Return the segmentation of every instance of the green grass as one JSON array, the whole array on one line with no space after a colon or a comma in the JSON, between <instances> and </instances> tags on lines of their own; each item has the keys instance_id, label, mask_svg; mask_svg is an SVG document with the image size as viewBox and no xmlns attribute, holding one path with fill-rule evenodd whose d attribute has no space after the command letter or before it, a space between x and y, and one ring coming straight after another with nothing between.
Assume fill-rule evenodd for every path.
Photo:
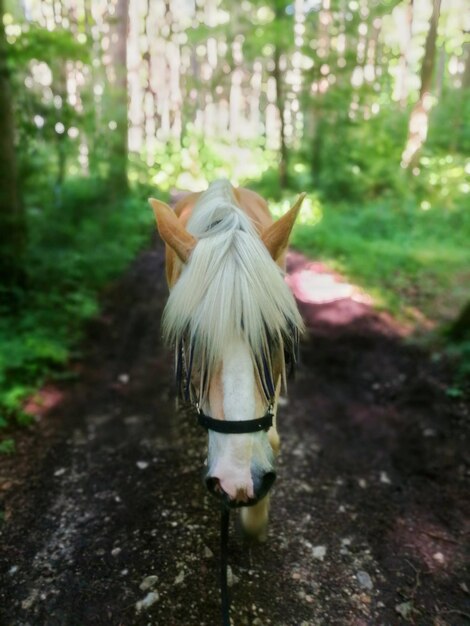
<instances>
[{"instance_id":1,"label":"green grass","mask_svg":"<svg viewBox=\"0 0 470 626\"><path fill-rule=\"evenodd\" d=\"M410 315L411 309L417 309L428 318L440 322L452 319L469 296L467 287L470 280L470 211L461 205L449 210L410 203L406 206L378 201L362 206L348 204L323 206L316 200L306 207L306 217L296 226L292 240L293 246L314 258L323 260L375 296L377 304L405 317Z\"/></svg>"},{"instance_id":2,"label":"green grass","mask_svg":"<svg viewBox=\"0 0 470 626\"><path fill-rule=\"evenodd\" d=\"M410 202L406 205L378 201L362 206L347 204L322 206L313 196L307 204L299 222L295 227L292 239L293 246L312 258L321 260L373 295L376 308L388 310L401 320L412 323L417 333L416 337L437 355L444 352L455 364L454 387L449 389L449 395L460 398L470 376L470 334L458 342L450 342L446 332L470 297L470 210L463 202L454 204L452 209ZM435 325L435 331L429 334L427 324L423 331L423 316Z\"/></svg>"},{"instance_id":3,"label":"green grass","mask_svg":"<svg viewBox=\"0 0 470 626\"><path fill-rule=\"evenodd\" d=\"M17 303L13 310L5 306L0 317L0 429L6 427L14 419L17 423L26 424L32 419L22 411L23 402L47 379L62 376L64 367L77 353L85 322L99 311L98 295L101 289L124 269L148 240L153 227L153 217L146 201L147 193L135 193L113 204L108 201L109 193L99 180L82 179L69 182L62 191L60 202L51 198L28 198L28 246L26 258L27 283L24 289L17 293ZM10 436L2 438L0 433L0 452L13 452Z\"/></svg>"}]
</instances>

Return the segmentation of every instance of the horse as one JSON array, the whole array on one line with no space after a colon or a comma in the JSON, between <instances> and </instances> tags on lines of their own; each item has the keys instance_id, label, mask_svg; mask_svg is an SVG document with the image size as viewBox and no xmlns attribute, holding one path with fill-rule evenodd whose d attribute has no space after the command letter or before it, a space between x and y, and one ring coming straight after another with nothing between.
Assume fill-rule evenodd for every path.
<instances>
[{"instance_id":1,"label":"horse","mask_svg":"<svg viewBox=\"0 0 470 626\"><path fill-rule=\"evenodd\" d=\"M149 199L166 252L166 276L169 288L169 296L162 318L163 335L168 345L175 347L177 385L182 398L196 407L200 422L209 431L205 481L210 492L230 507L240 507L242 527L246 534L263 542L267 536L270 489L276 477L274 465L281 446L276 421L279 394L297 361L298 344L303 325L295 300L284 279L285 259L289 237L305 195L301 194L291 209L275 222L265 200L251 189L233 186L228 180L215 180L204 192L190 193L177 202L174 209L156 199Z\"/></svg>"}]
</instances>

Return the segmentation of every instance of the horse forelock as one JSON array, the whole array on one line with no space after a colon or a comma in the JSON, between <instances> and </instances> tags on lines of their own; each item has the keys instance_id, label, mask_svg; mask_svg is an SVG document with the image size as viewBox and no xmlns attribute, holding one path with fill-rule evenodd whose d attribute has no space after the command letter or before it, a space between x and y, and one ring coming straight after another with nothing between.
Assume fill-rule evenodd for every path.
<instances>
[{"instance_id":1,"label":"horse forelock","mask_svg":"<svg viewBox=\"0 0 470 626\"><path fill-rule=\"evenodd\" d=\"M273 397L279 373L285 380L286 367L295 364L299 332L302 328L302 321L293 297L278 266L272 260L248 217L236 203L229 181L216 181L198 200L186 228L198 238L198 242L178 281L171 290L163 320L164 335L168 343L176 345L176 367L178 386L186 400L203 400L207 396L210 382L223 361L224 348L235 338L241 338L249 344L260 389L268 400Z\"/></svg>"}]
</instances>

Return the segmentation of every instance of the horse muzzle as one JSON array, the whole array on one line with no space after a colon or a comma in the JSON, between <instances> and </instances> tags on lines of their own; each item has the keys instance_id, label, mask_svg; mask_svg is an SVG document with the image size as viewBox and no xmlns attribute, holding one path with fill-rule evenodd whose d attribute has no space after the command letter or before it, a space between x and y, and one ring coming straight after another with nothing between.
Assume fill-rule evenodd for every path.
<instances>
[{"instance_id":1,"label":"horse muzzle","mask_svg":"<svg viewBox=\"0 0 470 626\"><path fill-rule=\"evenodd\" d=\"M253 484L253 495L249 495L246 489L238 488L235 494L229 494L223 488L220 479L215 476L206 476L204 480L207 488L210 493L222 503L226 506L233 508L245 507L254 505L264 498L269 492L276 479L276 472L271 469L269 472L257 473L252 476Z\"/></svg>"}]
</instances>

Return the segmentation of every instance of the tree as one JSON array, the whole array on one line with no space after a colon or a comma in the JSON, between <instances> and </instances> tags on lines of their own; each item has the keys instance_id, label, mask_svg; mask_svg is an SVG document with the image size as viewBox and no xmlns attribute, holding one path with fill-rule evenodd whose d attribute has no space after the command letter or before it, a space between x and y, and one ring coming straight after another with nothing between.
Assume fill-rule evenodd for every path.
<instances>
[{"instance_id":1,"label":"tree","mask_svg":"<svg viewBox=\"0 0 470 626\"><path fill-rule=\"evenodd\" d=\"M424 55L421 70L421 85L418 99L410 115L408 131L408 136L405 148L402 155L402 166L409 168L415 167L418 163L420 151L427 137L429 112L431 107L431 99L430 94L435 63L437 34L441 3L441 0L433 0L433 9L425 45Z\"/></svg>"},{"instance_id":2,"label":"tree","mask_svg":"<svg viewBox=\"0 0 470 626\"><path fill-rule=\"evenodd\" d=\"M409 91L410 56L411 50L412 35L414 0L407 0L404 4L398 6L395 12L397 27L397 33L399 37L400 56L396 86L396 94L399 100L401 108L405 109L407 104Z\"/></svg>"},{"instance_id":3,"label":"tree","mask_svg":"<svg viewBox=\"0 0 470 626\"><path fill-rule=\"evenodd\" d=\"M462 309L456 319L454 320L449 329L448 334L451 339L455 341L462 341L470 337L470 302L468 302Z\"/></svg>"},{"instance_id":4,"label":"tree","mask_svg":"<svg viewBox=\"0 0 470 626\"><path fill-rule=\"evenodd\" d=\"M25 240L25 217L19 191L15 144L15 128L9 70L8 65L8 45L3 24L3 17L4 13L3 0L0 0L0 284L6 292L11 294L12 290L23 281L23 259Z\"/></svg>"},{"instance_id":5,"label":"tree","mask_svg":"<svg viewBox=\"0 0 470 626\"><path fill-rule=\"evenodd\" d=\"M278 112L280 125L279 134L280 153L279 166L280 187L285 189L288 185L288 153L286 137L285 120L285 100L284 87L282 78L281 61L282 51L280 37L274 37L274 47L273 60L274 62L272 74L276 85L276 105ZM285 8L282 3L276 3L275 12L275 25L283 25L283 17L285 12Z\"/></svg>"},{"instance_id":6,"label":"tree","mask_svg":"<svg viewBox=\"0 0 470 626\"><path fill-rule=\"evenodd\" d=\"M115 6L115 16L113 20L111 42L112 40L112 63L109 74L111 79L109 87L110 105L110 113L112 118L109 125L110 131L109 179L113 194L117 197L128 191L127 165L128 155L128 119L127 115L128 105L127 60L127 39L129 27L129 0L117 0Z\"/></svg>"}]
</instances>

